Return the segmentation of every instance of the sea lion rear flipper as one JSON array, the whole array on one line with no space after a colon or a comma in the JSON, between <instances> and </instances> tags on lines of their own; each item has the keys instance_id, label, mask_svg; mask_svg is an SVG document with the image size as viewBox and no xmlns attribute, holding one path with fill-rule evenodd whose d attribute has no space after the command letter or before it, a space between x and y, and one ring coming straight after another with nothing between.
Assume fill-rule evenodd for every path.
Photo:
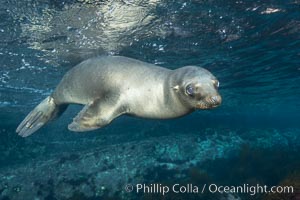
<instances>
[{"instance_id":1,"label":"sea lion rear flipper","mask_svg":"<svg viewBox=\"0 0 300 200\"><path fill-rule=\"evenodd\" d=\"M111 111L115 110L114 109L110 107L104 102L99 99L95 99L94 101L84 106L84 108L79 112L75 118L74 118L72 123L68 125L68 129L71 131L78 132L91 131L102 127L110 123L114 117L110 115ZM103 115L105 112L105 116Z\"/></svg>"},{"instance_id":2,"label":"sea lion rear flipper","mask_svg":"<svg viewBox=\"0 0 300 200\"><path fill-rule=\"evenodd\" d=\"M20 136L25 137L29 136L40 128L50 120L53 119L62 113L67 107L66 105L59 105L55 104L54 100L52 97L48 96L47 98L43 100L40 104L33 109L20 124L17 128L16 131Z\"/></svg>"}]
</instances>

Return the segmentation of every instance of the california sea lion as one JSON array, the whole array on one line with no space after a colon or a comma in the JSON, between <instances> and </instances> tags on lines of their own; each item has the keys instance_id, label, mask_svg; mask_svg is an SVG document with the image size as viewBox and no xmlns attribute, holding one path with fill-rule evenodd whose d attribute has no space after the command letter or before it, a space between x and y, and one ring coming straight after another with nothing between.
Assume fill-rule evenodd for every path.
<instances>
[{"instance_id":1,"label":"california sea lion","mask_svg":"<svg viewBox=\"0 0 300 200\"><path fill-rule=\"evenodd\" d=\"M207 109L216 107L221 104L221 97L218 92L219 82L210 72L200 67L194 66L187 66L174 70L172 70L126 57L118 56L104 56L86 60L76 66L67 72L53 93L45 99L32 111L27 116L18 127L16 131L19 135L25 137L30 135L47 123L48 121L57 117L66 109L69 104L80 104L85 105L84 107L68 126L69 130L78 132L94 130L109 124L112 120L121 115L126 114L145 118L162 119L176 118L187 114L197 109Z\"/></svg>"}]
</instances>

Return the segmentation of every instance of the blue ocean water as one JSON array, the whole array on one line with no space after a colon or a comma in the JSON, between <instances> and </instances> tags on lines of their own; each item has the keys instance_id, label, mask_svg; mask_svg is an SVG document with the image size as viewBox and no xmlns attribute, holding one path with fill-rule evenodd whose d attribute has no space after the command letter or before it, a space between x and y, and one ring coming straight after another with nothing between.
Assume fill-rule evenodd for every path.
<instances>
[{"instance_id":1,"label":"blue ocean water","mask_svg":"<svg viewBox=\"0 0 300 200\"><path fill-rule=\"evenodd\" d=\"M52 0L34 1L0 0L0 62L0 193L1 199L203 199L207 200L214 199L300 199L300 100L300 0L235 1L227 0L191 1L143 0L104 1L100 0L70 0L64 1ZM207 111L198 111L182 118L170 120L147 120L122 116L105 128L86 133L74 133L67 130L67 126L82 107L73 105L57 120L50 123L29 138L21 138L14 132L17 126L30 110L43 99L50 94L66 72L84 59L103 54L126 56L172 69L187 65L199 65L209 70L218 78L223 102L220 107ZM202 189L204 185L238 186L242 185L293 186L293 193L269 193L263 192L254 195L250 192L222 193L209 191L169 192L165 195L153 189L155 185L171 188L176 184L188 187L192 185ZM152 191L137 190L137 184L146 184Z\"/></svg>"}]
</instances>

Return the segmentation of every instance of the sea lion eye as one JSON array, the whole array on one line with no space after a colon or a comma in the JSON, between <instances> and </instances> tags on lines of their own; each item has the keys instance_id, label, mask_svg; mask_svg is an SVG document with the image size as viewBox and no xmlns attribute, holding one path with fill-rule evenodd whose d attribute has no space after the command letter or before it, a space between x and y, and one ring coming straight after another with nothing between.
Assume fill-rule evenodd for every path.
<instances>
[{"instance_id":1,"label":"sea lion eye","mask_svg":"<svg viewBox=\"0 0 300 200\"><path fill-rule=\"evenodd\" d=\"M219 81L217 80L213 80L213 83L216 88L219 88Z\"/></svg>"},{"instance_id":2,"label":"sea lion eye","mask_svg":"<svg viewBox=\"0 0 300 200\"><path fill-rule=\"evenodd\" d=\"M195 92L194 89L194 88L190 83L186 88L186 93L191 96L193 96Z\"/></svg>"}]
</instances>

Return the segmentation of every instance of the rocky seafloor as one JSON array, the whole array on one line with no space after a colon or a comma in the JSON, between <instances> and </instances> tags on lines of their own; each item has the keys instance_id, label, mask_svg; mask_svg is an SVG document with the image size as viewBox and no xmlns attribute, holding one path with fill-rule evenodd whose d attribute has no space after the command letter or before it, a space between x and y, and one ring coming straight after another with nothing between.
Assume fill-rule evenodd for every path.
<instances>
[{"instance_id":1,"label":"rocky seafloor","mask_svg":"<svg viewBox=\"0 0 300 200\"><path fill-rule=\"evenodd\" d=\"M137 198L142 199L175 199L183 196L171 194L166 195L137 193L134 187L132 192L128 193L125 188L127 184L150 183L162 183L166 185L177 183L185 184L189 183L200 184L212 182L238 184L238 179L249 182L270 183L278 183L292 171L299 173L300 129L270 129L230 130L206 129L198 133L183 134L173 134L132 141L82 150L69 151L41 158L34 158L25 162L1 168L0 177L0 199L14 200L19 199L129 199ZM187 194L189 199L248 199L249 196L239 196L216 194ZM277 173L281 174L271 180L266 180ZM278 165L278 169L274 169L274 165ZM285 162L286 158L286 165L277 162Z\"/></svg>"}]
</instances>

